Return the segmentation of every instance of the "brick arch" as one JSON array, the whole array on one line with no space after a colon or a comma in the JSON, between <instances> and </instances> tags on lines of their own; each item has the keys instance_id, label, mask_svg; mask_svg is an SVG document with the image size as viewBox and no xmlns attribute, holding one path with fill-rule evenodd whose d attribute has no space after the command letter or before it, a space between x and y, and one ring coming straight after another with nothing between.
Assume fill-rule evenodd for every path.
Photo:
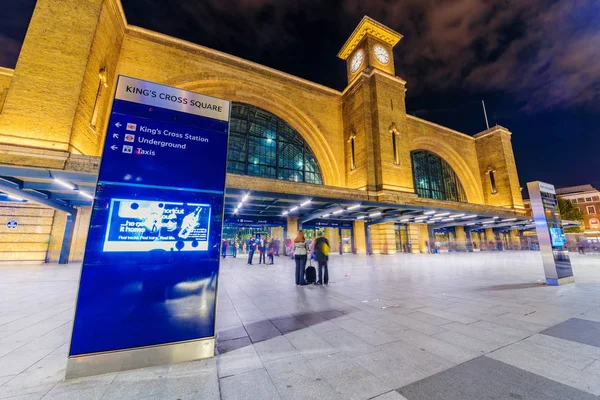
<instances>
[{"instance_id":1,"label":"brick arch","mask_svg":"<svg viewBox=\"0 0 600 400\"><path fill-rule=\"evenodd\" d=\"M329 144L314 120L283 96L273 93L262 86L247 82L217 79L203 79L198 75L193 76L187 75L169 79L165 84L236 102L244 103L264 109L282 119L298 132L309 146L317 160L322 174L324 185L343 187L344 183L340 169Z\"/></svg>"},{"instance_id":2,"label":"brick arch","mask_svg":"<svg viewBox=\"0 0 600 400\"><path fill-rule=\"evenodd\" d=\"M482 190L479 182L461 155L449 145L441 141L432 142L431 138L416 138L410 144L410 151L421 150L426 150L439 156L449 164L457 175L464 189L469 203L484 204L484 200L482 194Z\"/></svg>"}]
</instances>

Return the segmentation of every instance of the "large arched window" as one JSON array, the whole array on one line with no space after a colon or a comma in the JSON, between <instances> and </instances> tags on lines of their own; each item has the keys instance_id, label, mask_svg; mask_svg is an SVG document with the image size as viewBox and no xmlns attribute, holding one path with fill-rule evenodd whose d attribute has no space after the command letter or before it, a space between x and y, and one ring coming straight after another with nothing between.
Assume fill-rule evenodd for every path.
<instances>
[{"instance_id":1,"label":"large arched window","mask_svg":"<svg viewBox=\"0 0 600 400\"><path fill-rule=\"evenodd\" d=\"M463 202L467 202L466 194L462 185L456 174L449 164L439 156L431 152L423 150L411 151L412 170L415 189L418 196L424 198L429 198L439 200Z\"/></svg>"},{"instance_id":2,"label":"large arched window","mask_svg":"<svg viewBox=\"0 0 600 400\"><path fill-rule=\"evenodd\" d=\"M251 105L233 102L231 116L227 171L232 173L316 184L323 184L322 174L313 152L298 132L284 121L271 113Z\"/></svg>"}]
</instances>

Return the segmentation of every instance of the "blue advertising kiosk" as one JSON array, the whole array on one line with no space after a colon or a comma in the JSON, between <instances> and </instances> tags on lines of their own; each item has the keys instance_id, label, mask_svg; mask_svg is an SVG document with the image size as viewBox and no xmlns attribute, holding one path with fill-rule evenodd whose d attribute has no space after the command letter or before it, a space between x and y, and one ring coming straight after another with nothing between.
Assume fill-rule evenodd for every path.
<instances>
[{"instance_id":1,"label":"blue advertising kiosk","mask_svg":"<svg viewBox=\"0 0 600 400\"><path fill-rule=\"evenodd\" d=\"M540 250L547 284L555 286L574 282L574 278L567 246L563 229L558 201L555 189L553 185L538 181L527 183Z\"/></svg>"},{"instance_id":2,"label":"blue advertising kiosk","mask_svg":"<svg viewBox=\"0 0 600 400\"><path fill-rule=\"evenodd\" d=\"M71 378L214 356L216 291L219 266L219 250L222 230L230 102L175 88L119 75L106 136L84 257L66 375Z\"/></svg>"}]
</instances>

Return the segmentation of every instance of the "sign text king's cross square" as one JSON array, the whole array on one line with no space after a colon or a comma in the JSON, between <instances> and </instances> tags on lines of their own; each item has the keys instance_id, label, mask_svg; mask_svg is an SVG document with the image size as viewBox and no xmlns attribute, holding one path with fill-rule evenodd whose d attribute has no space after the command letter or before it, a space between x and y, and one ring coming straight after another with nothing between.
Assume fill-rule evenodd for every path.
<instances>
[{"instance_id":1,"label":"sign text king's cross square","mask_svg":"<svg viewBox=\"0 0 600 400\"><path fill-rule=\"evenodd\" d=\"M149 105L206 117L223 121L229 121L229 102L225 100L219 99L158 84L120 76L115 98L120 100L124 100L142 104Z\"/></svg>"}]
</instances>

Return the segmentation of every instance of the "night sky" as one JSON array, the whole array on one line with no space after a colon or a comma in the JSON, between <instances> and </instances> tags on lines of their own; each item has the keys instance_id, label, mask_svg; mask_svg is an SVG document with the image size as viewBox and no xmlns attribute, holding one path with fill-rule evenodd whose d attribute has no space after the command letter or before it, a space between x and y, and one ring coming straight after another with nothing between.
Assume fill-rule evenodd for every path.
<instances>
[{"instance_id":1,"label":"night sky","mask_svg":"<svg viewBox=\"0 0 600 400\"><path fill-rule=\"evenodd\" d=\"M600 114L600 0L362 0L122 0L129 23L232 54L339 90L346 86L345 62L337 58L336 54L364 15L368 15L404 35L394 51L396 74L407 81L407 113L474 135L486 128L480 100L485 100L490 125L498 124L510 129L521 185L533 180L542 180L560 187L590 183L600 190L600 132L598 121ZM14 67L35 0L0 0L0 66Z\"/></svg>"}]
</instances>

